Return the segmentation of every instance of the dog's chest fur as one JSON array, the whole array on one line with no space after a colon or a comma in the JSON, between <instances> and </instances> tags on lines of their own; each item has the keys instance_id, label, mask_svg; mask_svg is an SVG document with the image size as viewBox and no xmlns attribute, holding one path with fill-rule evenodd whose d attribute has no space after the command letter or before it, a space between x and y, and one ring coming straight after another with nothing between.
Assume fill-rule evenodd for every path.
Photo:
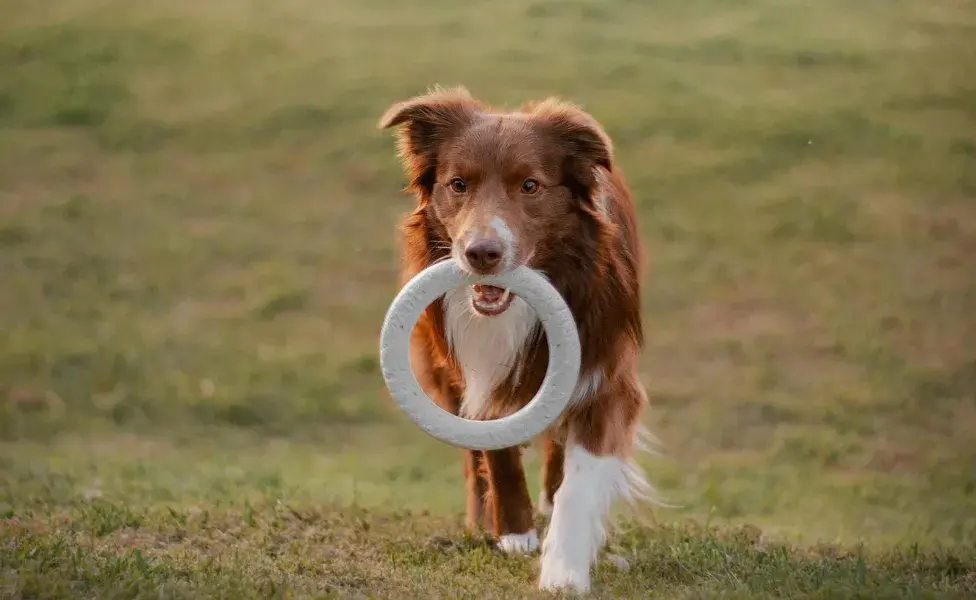
<instances>
[{"instance_id":1,"label":"dog's chest fur","mask_svg":"<svg viewBox=\"0 0 976 600\"><path fill-rule=\"evenodd\" d=\"M461 403L460 415L464 417L474 419L482 417L497 386L514 370L517 378L519 374L522 353L539 323L537 316L523 299L516 297L509 308L502 314L489 318L478 314L471 307L470 291L465 287L449 291L445 298L445 332L449 346L461 366L465 382L465 390Z\"/></svg>"}]
</instances>

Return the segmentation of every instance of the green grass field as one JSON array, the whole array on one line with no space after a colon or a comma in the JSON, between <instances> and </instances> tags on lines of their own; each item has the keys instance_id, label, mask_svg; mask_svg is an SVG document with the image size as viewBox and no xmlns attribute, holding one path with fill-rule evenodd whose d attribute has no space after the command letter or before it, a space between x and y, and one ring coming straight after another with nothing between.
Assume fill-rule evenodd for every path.
<instances>
[{"instance_id":1,"label":"green grass field","mask_svg":"<svg viewBox=\"0 0 976 600\"><path fill-rule=\"evenodd\" d=\"M664 455L643 460L651 479L676 507L618 514L610 550L630 561L629 571L601 562L593 594L599 597L723 598L794 597L960 598L976 596L976 4L967 0L742 0L431 1L125 2L118 0L0 0L0 592L0 598L536 597L537 559L501 556L480 533L465 533L459 452L427 437L396 410L378 373L377 339L382 317L397 288L397 221L410 205L390 134L375 127L387 106L439 84L468 86L475 95L504 107L553 93L579 103L605 124L636 195L651 265L645 285L647 348L641 365L653 406L646 424L662 442ZM539 457L529 453L530 485L537 490Z\"/></svg>"}]
</instances>

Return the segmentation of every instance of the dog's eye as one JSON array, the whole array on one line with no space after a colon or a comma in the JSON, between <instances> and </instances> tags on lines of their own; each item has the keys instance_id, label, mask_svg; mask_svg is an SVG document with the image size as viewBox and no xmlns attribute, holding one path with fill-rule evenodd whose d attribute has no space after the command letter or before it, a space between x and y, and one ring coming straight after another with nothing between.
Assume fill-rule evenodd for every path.
<instances>
[{"instance_id":1,"label":"dog's eye","mask_svg":"<svg viewBox=\"0 0 976 600\"><path fill-rule=\"evenodd\" d=\"M453 178L449 184L452 190L456 193L461 194L466 192L466 184L462 179L458 178Z\"/></svg>"},{"instance_id":2,"label":"dog's eye","mask_svg":"<svg viewBox=\"0 0 976 600\"><path fill-rule=\"evenodd\" d=\"M523 193L528 194L534 194L538 190L539 186L538 182L533 179L528 179L523 182L521 189Z\"/></svg>"}]
</instances>

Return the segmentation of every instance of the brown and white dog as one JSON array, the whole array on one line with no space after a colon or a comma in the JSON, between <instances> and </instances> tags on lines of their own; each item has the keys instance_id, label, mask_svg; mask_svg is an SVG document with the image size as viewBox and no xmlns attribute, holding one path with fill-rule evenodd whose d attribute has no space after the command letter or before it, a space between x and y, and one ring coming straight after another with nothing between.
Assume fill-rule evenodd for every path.
<instances>
[{"instance_id":1,"label":"brown and white dog","mask_svg":"<svg viewBox=\"0 0 976 600\"><path fill-rule=\"evenodd\" d=\"M651 491L633 457L642 431L640 420L647 400L636 370L642 341L640 286L643 257L631 194L614 159L610 139L596 120L573 105L553 99L528 104L513 112L496 112L463 89L438 89L392 106L379 122L381 128L398 126L398 147L417 203L403 224L404 252L403 283L433 263L451 257L471 273L492 274L524 264L543 273L563 296L576 318L582 349L581 376L567 412L544 435L543 485L537 508L551 518L542 548L540 589L570 589L585 593L590 587L590 569L605 541L605 520L614 498L633 499ZM530 306L509 291L488 286L474 286L450 291L427 308L412 335L412 365L423 387L442 408L472 419L495 419L518 410L532 398L545 375L548 351L545 335ZM492 451L464 451L468 527L490 528L505 552L533 552L539 545L519 447Z\"/></svg>"}]
</instances>

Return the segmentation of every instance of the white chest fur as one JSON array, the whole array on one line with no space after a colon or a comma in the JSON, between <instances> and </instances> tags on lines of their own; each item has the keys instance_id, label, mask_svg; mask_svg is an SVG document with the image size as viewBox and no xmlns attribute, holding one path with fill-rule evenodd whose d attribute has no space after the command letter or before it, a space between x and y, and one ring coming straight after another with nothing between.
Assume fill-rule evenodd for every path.
<instances>
[{"instance_id":1,"label":"white chest fur","mask_svg":"<svg viewBox=\"0 0 976 600\"><path fill-rule=\"evenodd\" d=\"M461 405L461 416L474 419L482 416L493 391L513 370L518 368L520 356L539 321L534 312L523 299L516 297L509 308L502 314L492 317L485 317L474 311L471 305L471 288L458 288L447 293L445 297L445 326L448 343L462 367L465 383L465 392Z\"/></svg>"}]
</instances>

